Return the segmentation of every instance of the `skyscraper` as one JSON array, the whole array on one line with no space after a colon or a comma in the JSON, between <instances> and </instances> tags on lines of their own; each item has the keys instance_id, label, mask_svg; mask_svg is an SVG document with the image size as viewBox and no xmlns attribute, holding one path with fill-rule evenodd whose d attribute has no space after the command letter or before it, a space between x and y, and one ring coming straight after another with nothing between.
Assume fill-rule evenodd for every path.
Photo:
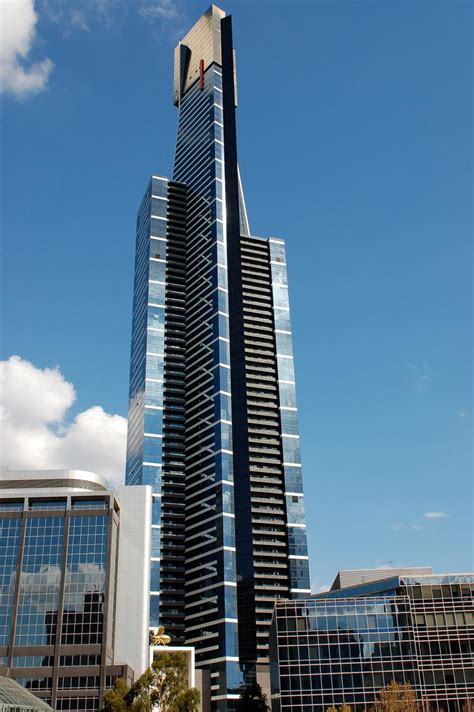
<instances>
[{"instance_id":1,"label":"skyscraper","mask_svg":"<svg viewBox=\"0 0 474 712\"><path fill-rule=\"evenodd\" d=\"M310 593L284 241L275 238L261 239L250 234L237 159L236 130L236 80L231 17L212 5L174 50L174 100L179 118L173 180L152 176L138 213L137 226L126 483L153 485L150 625L163 624L175 642L195 646L197 666L210 669L214 710L230 710L242 683L268 664L268 634L275 598L293 598Z\"/></svg>"}]
</instances>

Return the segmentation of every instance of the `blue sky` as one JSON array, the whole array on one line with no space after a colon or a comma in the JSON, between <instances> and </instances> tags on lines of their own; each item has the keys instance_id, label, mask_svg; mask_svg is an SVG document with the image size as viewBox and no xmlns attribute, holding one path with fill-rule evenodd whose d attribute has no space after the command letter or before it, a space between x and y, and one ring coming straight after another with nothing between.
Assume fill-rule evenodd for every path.
<instances>
[{"instance_id":1,"label":"blue sky","mask_svg":"<svg viewBox=\"0 0 474 712\"><path fill-rule=\"evenodd\" d=\"M437 570L472 570L472 178L472 3L405 1L252 2L223 0L221 7L233 14L239 85L238 137L240 166L253 234L281 236L287 241L313 587L328 585L339 569L383 565L431 565ZM172 50L178 38L208 6L196 2L93 0L36 2L36 35L26 62L41 63L35 92L21 98L8 91L3 98L2 177L3 289L2 358L17 354L39 369L57 366L78 393L73 405L65 397L61 427L97 404L107 413L126 416L136 210L151 172L171 175L177 115L172 103Z\"/></svg>"}]
</instances>

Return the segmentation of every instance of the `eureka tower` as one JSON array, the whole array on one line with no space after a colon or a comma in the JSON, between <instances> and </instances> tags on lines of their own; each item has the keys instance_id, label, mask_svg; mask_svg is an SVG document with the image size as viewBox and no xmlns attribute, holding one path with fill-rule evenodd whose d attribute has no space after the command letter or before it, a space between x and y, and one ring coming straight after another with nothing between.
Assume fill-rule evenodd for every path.
<instances>
[{"instance_id":1,"label":"eureka tower","mask_svg":"<svg viewBox=\"0 0 474 712\"><path fill-rule=\"evenodd\" d=\"M283 240L251 236L238 168L236 136L236 79L231 17L212 5L176 47L174 61L174 100L179 116L173 180L152 175L137 216L126 484L150 484L153 488L152 545L150 568L150 626L163 625L175 644L195 645L197 667L210 669L213 710L231 710L242 682L250 680L268 665L268 635L275 598L293 598L310 594L285 251Z\"/></svg>"}]
</instances>

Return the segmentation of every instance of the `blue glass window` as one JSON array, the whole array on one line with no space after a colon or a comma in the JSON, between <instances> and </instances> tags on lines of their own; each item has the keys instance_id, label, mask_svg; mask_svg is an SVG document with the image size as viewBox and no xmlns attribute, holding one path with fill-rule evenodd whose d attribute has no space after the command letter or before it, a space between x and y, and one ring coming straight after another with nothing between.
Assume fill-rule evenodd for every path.
<instances>
[{"instance_id":1,"label":"blue glass window","mask_svg":"<svg viewBox=\"0 0 474 712\"><path fill-rule=\"evenodd\" d=\"M294 381L294 366L293 359L289 357L279 356L277 357L278 369L278 376L279 380L288 381Z\"/></svg>"},{"instance_id":2,"label":"blue glass window","mask_svg":"<svg viewBox=\"0 0 474 712\"><path fill-rule=\"evenodd\" d=\"M289 551L289 555L297 555L304 556L308 555L307 543L306 530L302 528L290 527L288 529Z\"/></svg>"},{"instance_id":3,"label":"blue glass window","mask_svg":"<svg viewBox=\"0 0 474 712\"><path fill-rule=\"evenodd\" d=\"M215 426L216 444L216 449L232 450L232 439L231 426L226 423L220 423Z\"/></svg>"},{"instance_id":4,"label":"blue glass window","mask_svg":"<svg viewBox=\"0 0 474 712\"><path fill-rule=\"evenodd\" d=\"M57 614L61 577L65 517L59 517L41 517L27 520L20 584L15 641L15 645L45 645L52 644L51 636Z\"/></svg>"},{"instance_id":5,"label":"blue glass window","mask_svg":"<svg viewBox=\"0 0 474 712\"><path fill-rule=\"evenodd\" d=\"M166 218L167 214L167 201L157 198L152 198L151 203L151 215L153 216Z\"/></svg>"},{"instance_id":6,"label":"blue glass window","mask_svg":"<svg viewBox=\"0 0 474 712\"><path fill-rule=\"evenodd\" d=\"M280 405L283 407L296 407L295 387L293 383L279 383Z\"/></svg>"},{"instance_id":7,"label":"blue glass window","mask_svg":"<svg viewBox=\"0 0 474 712\"><path fill-rule=\"evenodd\" d=\"M33 500L29 499L29 506L31 510L62 510L66 509L67 500L62 500L55 499L49 500Z\"/></svg>"},{"instance_id":8,"label":"blue glass window","mask_svg":"<svg viewBox=\"0 0 474 712\"><path fill-rule=\"evenodd\" d=\"M298 419L296 410L287 410L283 409L280 411L281 415L282 434L293 434L297 435L299 433L298 426Z\"/></svg>"},{"instance_id":9,"label":"blue glass window","mask_svg":"<svg viewBox=\"0 0 474 712\"><path fill-rule=\"evenodd\" d=\"M160 462L162 457L162 437L150 437L144 436L143 458L145 462Z\"/></svg>"},{"instance_id":10,"label":"blue glass window","mask_svg":"<svg viewBox=\"0 0 474 712\"><path fill-rule=\"evenodd\" d=\"M158 261L150 259L149 264L149 279L155 281L165 282L166 267L166 263L162 261Z\"/></svg>"},{"instance_id":11,"label":"blue glass window","mask_svg":"<svg viewBox=\"0 0 474 712\"><path fill-rule=\"evenodd\" d=\"M14 594L14 585L11 584L15 579L15 575L17 567L22 521L19 517L14 519L0 519L0 588L1 592L0 601L0 645L5 646L9 644L10 630L12 621L11 619Z\"/></svg>"},{"instance_id":12,"label":"blue glass window","mask_svg":"<svg viewBox=\"0 0 474 712\"><path fill-rule=\"evenodd\" d=\"M275 328L287 331L291 331L290 315L288 309L275 308L274 310Z\"/></svg>"},{"instance_id":13,"label":"blue glass window","mask_svg":"<svg viewBox=\"0 0 474 712\"><path fill-rule=\"evenodd\" d=\"M224 580L231 582L236 580L236 569L235 552L225 550L223 553L224 555Z\"/></svg>"},{"instance_id":14,"label":"blue glass window","mask_svg":"<svg viewBox=\"0 0 474 712\"><path fill-rule=\"evenodd\" d=\"M215 466L216 476L217 480L224 480L233 481L233 468L232 455L229 453L219 453L215 459Z\"/></svg>"},{"instance_id":15,"label":"blue glass window","mask_svg":"<svg viewBox=\"0 0 474 712\"><path fill-rule=\"evenodd\" d=\"M286 496L286 502L288 522L292 524L305 524L305 519L304 498L290 495Z\"/></svg>"},{"instance_id":16,"label":"blue glass window","mask_svg":"<svg viewBox=\"0 0 474 712\"><path fill-rule=\"evenodd\" d=\"M286 260L285 250L285 246L283 242L276 242L270 239L269 245L271 260L274 261L281 262L279 261L285 262Z\"/></svg>"},{"instance_id":17,"label":"blue glass window","mask_svg":"<svg viewBox=\"0 0 474 712\"><path fill-rule=\"evenodd\" d=\"M213 344L213 349L215 362L229 365L230 361L229 348L229 343L221 339L217 339Z\"/></svg>"},{"instance_id":18,"label":"blue glass window","mask_svg":"<svg viewBox=\"0 0 474 712\"><path fill-rule=\"evenodd\" d=\"M64 611L61 632L61 643L66 644L73 639L76 644L87 645L99 644L102 639L106 577L106 569L109 521L108 517L84 515L70 519L66 562Z\"/></svg>"},{"instance_id":19,"label":"blue glass window","mask_svg":"<svg viewBox=\"0 0 474 712\"><path fill-rule=\"evenodd\" d=\"M152 194L161 197L167 197L167 191L168 183L167 179L163 179L152 177Z\"/></svg>"},{"instance_id":20,"label":"blue glass window","mask_svg":"<svg viewBox=\"0 0 474 712\"><path fill-rule=\"evenodd\" d=\"M150 591L160 591L160 561L151 561L150 568Z\"/></svg>"},{"instance_id":21,"label":"blue glass window","mask_svg":"<svg viewBox=\"0 0 474 712\"><path fill-rule=\"evenodd\" d=\"M271 264L272 274L272 279L273 285L282 285L287 286L287 271L285 265L281 265Z\"/></svg>"},{"instance_id":22,"label":"blue glass window","mask_svg":"<svg viewBox=\"0 0 474 712\"><path fill-rule=\"evenodd\" d=\"M148 381L148 379L145 383L145 405L163 406L163 383L155 381Z\"/></svg>"},{"instance_id":23,"label":"blue glass window","mask_svg":"<svg viewBox=\"0 0 474 712\"><path fill-rule=\"evenodd\" d=\"M150 282L149 285L148 302L153 304L165 305L165 285L160 283Z\"/></svg>"},{"instance_id":24,"label":"blue glass window","mask_svg":"<svg viewBox=\"0 0 474 712\"><path fill-rule=\"evenodd\" d=\"M229 338L229 321L227 316L220 314L216 314L213 318L213 333L214 337L221 336L225 338Z\"/></svg>"},{"instance_id":25,"label":"blue glass window","mask_svg":"<svg viewBox=\"0 0 474 712\"><path fill-rule=\"evenodd\" d=\"M103 509L108 508L109 504L108 500L100 499L84 499L73 499L72 504L72 508L77 509Z\"/></svg>"},{"instance_id":26,"label":"blue glass window","mask_svg":"<svg viewBox=\"0 0 474 712\"><path fill-rule=\"evenodd\" d=\"M148 330L147 335L147 342L146 349L148 353L160 354L164 354L164 331Z\"/></svg>"},{"instance_id":27,"label":"blue glass window","mask_svg":"<svg viewBox=\"0 0 474 712\"><path fill-rule=\"evenodd\" d=\"M286 491L293 492L302 492L302 468L285 465L284 468L285 483L285 487Z\"/></svg>"},{"instance_id":28,"label":"blue glass window","mask_svg":"<svg viewBox=\"0 0 474 712\"><path fill-rule=\"evenodd\" d=\"M213 287L220 287L227 290L227 267L216 264L212 271L211 278Z\"/></svg>"},{"instance_id":29,"label":"blue glass window","mask_svg":"<svg viewBox=\"0 0 474 712\"><path fill-rule=\"evenodd\" d=\"M159 626L159 602L160 598L159 595L150 595L150 626L155 627Z\"/></svg>"},{"instance_id":30,"label":"blue glass window","mask_svg":"<svg viewBox=\"0 0 474 712\"><path fill-rule=\"evenodd\" d=\"M228 314L227 298L227 293L221 290L222 289L218 289L213 292L212 296L213 304L213 311L218 311L224 314Z\"/></svg>"},{"instance_id":31,"label":"blue glass window","mask_svg":"<svg viewBox=\"0 0 474 712\"><path fill-rule=\"evenodd\" d=\"M282 436L283 458L284 463L300 463L301 458L300 451L300 443L299 438L292 437L288 437Z\"/></svg>"},{"instance_id":32,"label":"blue glass window","mask_svg":"<svg viewBox=\"0 0 474 712\"><path fill-rule=\"evenodd\" d=\"M293 588L304 588L309 589L310 585L308 560L290 559L290 570L291 584Z\"/></svg>"},{"instance_id":33,"label":"blue glass window","mask_svg":"<svg viewBox=\"0 0 474 712\"><path fill-rule=\"evenodd\" d=\"M223 142L223 129L220 125L214 124L214 136L216 140Z\"/></svg>"},{"instance_id":34,"label":"blue glass window","mask_svg":"<svg viewBox=\"0 0 474 712\"><path fill-rule=\"evenodd\" d=\"M166 257L166 241L162 239L150 239L149 244L149 255L151 258L164 260Z\"/></svg>"},{"instance_id":35,"label":"blue glass window","mask_svg":"<svg viewBox=\"0 0 474 712\"><path fill-rule=\"evenodd\" d=\"M285 287L280 285L274 284L273 287L273 300L274 306L279 307L283 307L288 308L289 306L288 293L288 289Z\"/></svg>"},{"instance_id":36,"label":"blue glass window","mask_svg":"<svg viewBox=\"0 0 474 712\"><path fill-rule=\"evenodd\" d=\"M162 379L164 371L164 360L163 356L159 355L147 355L146 360L146 378L157 378Z\"/></svg>"},{"instance_id":37,"label":"blue glass window","mask_svg":"<svg viewBox=\"0 0 474 712\"><path fill-rule=\"evenodd\" d=\"M151 485L154 492L159 492L161 489L161 480L162 470L160 466L148 465L143 465L142 472L143 484Z\"/></svg>"},{"instance_id":38,"label":"blue glass window","mask_svg":"<svg viewBox=\"0 0 474 712\"><path fill-rule=\"evenodd\" d=\"M217 420L221 419L230 421L232 416L231 411L231 398L227 395L221 394L215 398L215 406L214 411L215 419Z\"/></svg>"},{"instance_id":39,"label":"blue glass window","mask_svg":"<svg viewBox=\"0 0 474 712\"><path fill-rule=\"evenodd\" d=\"M165 309L162 307L157 307L150 306L148 309L148 326L154 328L164 328L165 313Z\"/></svg>"},{"instance_id":40,"label":"blue glass window","mask_svg":"<svg viewBox=\"0 0 474 712\"><path fill-rule=\"evenodd\" d=\"M0 511L19 511L23 510L24 504L24 500L4 500L0 502Z\"/></svg>"},{"instance_id":41,"label":"blue glass window","mask_svg":"<svg viewBox=\"0 0 474 712\"><path fill-rule=\"evenodd\" d=\"M293 353L292 348L292 339L291 334L276 332L275 336L276 338L276 346L278 355L283 355L292 356Z\"/></svg>"},{"instance_id":42,"label":"blue glass window","mask_svg":"<svg viewBox=\"0 0 474 712\"><path fill-rule=\"evenodd\" d=\"M162 434L163 411L154 409L146 409L144 416L144 432L154 434Z\"/></svg>"},{"instance_id":43,"label":"blue glass window","mask_svg":"<svg viewBox=\"0 0 474 712\"><path fill-rule=\"evenodd\" d=\"M156 218L151 218L150 223L150 236L155 237L166 237L167 227L167 221L162 219Z\"/></svg>"},{"instance_id":44,"label":"blue glass window","mask_svg":"<svg viewBox=\"0 0 474 712\"><path fill-rule=\"evenodd\" d=\"M216 391L220 390L230 394L231 389L230 382L230 369L222 367L214 368L214 388Z\"/></svg>"},{"instance_id":45,"label":"blue glass window","mask_svg":"<svg viewBox=\"0 0 474 712\"><path fill-rule=\"evenodd\" d=\"M152 501L152 524L160 524L161 512L161 498L157 496L153 496Z\"/></svg>"},{"instance_id":46,"label":"blue glass window","mask_svg":"<svg viewBox=\"0 0 474 712\"><path fill-rule=\"evenodd\" d=\"M159 558L160 554L160 529L152 527L151 534L151 556L155 558Z\"/></svg>"},{"instance_id":47,"label":"blue glass window","mask_svg":"<svg viewBox=\"0 0 474 712\"><path fill-rule=\"evenodd\" d=\"M218 508L219 513L223 512L230 513L234 513L234 490L233 486L229 485L223 485L222 490L222 506ZM227 580L232 580L231 578Z\"/></svg>"}]
</instances>

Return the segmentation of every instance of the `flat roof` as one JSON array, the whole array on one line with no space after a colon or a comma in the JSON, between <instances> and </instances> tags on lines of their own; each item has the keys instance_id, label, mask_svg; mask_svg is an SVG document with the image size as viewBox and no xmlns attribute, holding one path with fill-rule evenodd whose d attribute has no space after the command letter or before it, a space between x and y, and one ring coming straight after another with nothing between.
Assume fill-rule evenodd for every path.
<instances>
[{"instance_id":1,"label":"flat roof","mask_svg":"<svg viewBox=\"0 0 474 712\"><path fill-rule=\"evenodd\" d=\"M71 469L53 470L10 470L6 468L0 471L0 497L2 494L2 490L7 490L53 488L61 488L76 489L90 491L107 491L109 488L107 480L100 475L87 471Z\"/></svg>"}]
</instances>

